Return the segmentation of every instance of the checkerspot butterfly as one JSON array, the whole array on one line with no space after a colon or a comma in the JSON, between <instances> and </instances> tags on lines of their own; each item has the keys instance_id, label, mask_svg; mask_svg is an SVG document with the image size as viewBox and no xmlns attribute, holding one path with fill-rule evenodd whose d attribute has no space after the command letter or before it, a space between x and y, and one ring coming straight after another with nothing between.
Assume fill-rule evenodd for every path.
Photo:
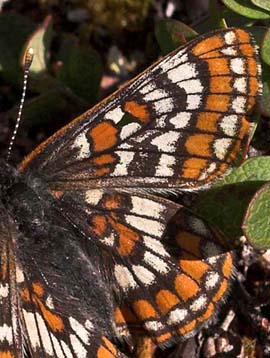
<instances>
[{"instance_id":1,"label":"checkerspot butterfly","mask_svg":"<svg viewBox=\"0 0 270 358\"><path fill-rule=\"evenodd\" d=\"M249 34L241 29L224 29L201 36L163 58L108 98L63 128L33 151L16 169L2 160L0 170L0 246L0 358L22 357L27 354L32 357L83 358L125 357L116 341L129 337L129 325L140 325L158 345L165 346L174 341L192 336L214 316L227 294L233 270L233 255L226 248L224 237L186 209L166 198L166 192L197 188L209 185L233 166L239 153L247 147L249 132L249 114L255 104L260 88L257 54Z\"/></svg>"}]
</instances>

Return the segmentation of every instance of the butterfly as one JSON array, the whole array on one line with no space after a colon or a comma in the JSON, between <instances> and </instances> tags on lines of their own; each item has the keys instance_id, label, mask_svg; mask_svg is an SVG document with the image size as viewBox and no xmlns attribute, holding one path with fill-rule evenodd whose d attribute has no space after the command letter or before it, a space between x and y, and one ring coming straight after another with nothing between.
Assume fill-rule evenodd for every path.
<instances>
[{"instance_id":1,"label":"butterfly","mask_svg":"<svg viewBox=\"0 0 270 358\"><path fill-rule=\"evenodd\" d=\"M235 164L240 152L244 152L249 141L250 123L249 116L260 94L260 69L254 43L249 33L240 29L224 29L200 36L163 58L109 97L64 127L29 154L16 169L2 159L0 170L0 358L37 357L78 358L103 358L126 357L121 342L131 342L130 329L134 326L140 327L158 345L163 347L192 336L213 319L227 296L234 270L233 255L226 247L226 239L216 230L182 206L168 199L167 193L198 189L209 186Z\"/></svg>"}]
</instances>

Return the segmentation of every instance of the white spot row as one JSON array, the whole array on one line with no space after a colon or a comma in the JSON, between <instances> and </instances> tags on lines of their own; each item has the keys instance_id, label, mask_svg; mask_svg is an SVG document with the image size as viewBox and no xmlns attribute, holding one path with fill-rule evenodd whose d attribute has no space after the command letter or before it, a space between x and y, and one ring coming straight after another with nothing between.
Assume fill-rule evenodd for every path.
<instances>
[{"instance_id":1,"label":"white spot row","mask_svg":"<svg viewBox=\"0 0 270 358\"><path fill-rule=\"evenodd\" d=\"M132 207L131 212L135 214L149 216L154 218L159 219L165 209L166 209L165 206L158 202L147 198L132 195L131 198L132 203Z\"/></svg>"}]
</instances>

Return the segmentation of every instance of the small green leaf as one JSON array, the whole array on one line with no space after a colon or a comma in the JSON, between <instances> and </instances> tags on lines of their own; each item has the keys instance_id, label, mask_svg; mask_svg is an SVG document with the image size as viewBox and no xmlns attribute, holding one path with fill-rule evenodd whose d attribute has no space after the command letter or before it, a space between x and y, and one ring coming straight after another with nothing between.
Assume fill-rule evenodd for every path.
<instances>
[{"instance_id":1,"label":"small green leaf","mask_svg":"<svg viewBox=\"0 0 270 358\"><path fill-rule=\"evenodd\" d=\"M245 235L250 242L253 246L259 249L266 249L270 248L270 183L266 183L261 189L256 192L250 203L245 216L242 227Z\"/></svg>"},{"instance_id":2,"label":"small green leaf","mask_svg":"<svg viewBox=\"0 0 270 358\"><path fill-rule=\"evenodd\" d=\"M30 69L30 73L33 75L39 75L46 71L47 65L47 60L52 38L52 16L47 16L44 21L38 29L31 34L24 47L25 51L31 47L34 51L34 55L32 63Z\"/></svg>"},{"instance_id":3,"label":"small green leaf","mask_svg":"<svg viewBox=\"0 0 270 358\"><path fill-rule=\"evenodd\" d=\"M229 8L239 14L243 16L245 16L252 19L269 19L270 17L270 12L266 11L267 10L264 11L259 8L246 0L223 0L223 3Z\"/></svg>"},{"instance_id":4,"label":"small green leaf","mask_svg":"<svg viewBox=\"0 0 270 358\"><path fill-rule=\"evenodd\" d=\"M233 169L226 177L216 183L214 187L202 193L196 205L196 212L222 231L227 236L232 239L231 243L233 243L234 238L241 236L241 225L245 211L252 197L262 184L270 180L270 157L267 156L263 157L258 157L249 159L238 168Z\"/></svg>"},{"instance_id":5,"label":"small green leaf","mask_svg":"<svg viewBox=\"0 0 270 358\"><path fill-rule=\"evenodd\" d=\"M215 29L216 28L225 28L227 27L226 22L222 15L221 9L219 6L217 2L217 0L209 0L209 10L211 21Z\"/></svg>"},{"instance_id":6,"label":"small green leaf","mask_svg":"<svg viewBox=\"0 0 270 358\"><path fill-rule=\"evenodd\" d=\"M57 78L73 91L76 96L85 100L88 102L88 107L96 103L98 99L99 90L102 73L102 68L101 61L97 52L90 47L79 46L78 44L69 37L63 44L59 54L59 58L62 62L62 66L57 75Z\"/></svg>"},{"instance_id":7,"label":"small green leaf","mask_svg":"<svg viewBox=\"0 0 270 358\"><path fill-rule=\"evenodd\" d=\"M60 88L56 88L49 90L30 100L27 100L24 105L23 116L24 121L28 121L35 125L39 125L43 123L49 123L49 121L61 114L67 107L69 103L67 99L63 94ZM16 119L18 110L17 106L9 110L9 117Z\"/></svg>"},{"instance_id":8,"label":"small green leaf","mask_svg":"<svg viewBox=\"0 0 270 358\"><path fill-rule=\"evenodd\" d=\"M270 1L268 0L251 0L252 3L257 6L265 10L270 11Z\"/></svg>"},{"instance_id":9,"label":"small green leaf","mask_svg":"<svg viewBox=\"0 0 270 358\"><path fill-rule=\"evenodd\" d=\"M166 54L172 51L198 35L198 33L194 30L180 21L168 19L162 19L156 23L155 30L155 35L158 43L163 53Z\"/></svg>"},{"instance_id":10,"label":"small green leaf","mask_svg":"<svg viewBox=\"0 0 270 358\"><path fill-rule=\"evenodd\" d=\"M264 36L261 48L261 56L264 62L268 65L270 65L270 26L264 35Z\"/></svg>"},{"instance_id":11,"label":"small green leaf","mask_svg":"<svg viewBox=\"0 0 270 358\"><path fill-rule=\"evenodd\" d=\"M265 62L262 62L262 81L263 85L262 96L260 103L260 106L261 114L267 117L270 117L270 76L269 65L265 64Z\"/></svg>"}]
</instances>

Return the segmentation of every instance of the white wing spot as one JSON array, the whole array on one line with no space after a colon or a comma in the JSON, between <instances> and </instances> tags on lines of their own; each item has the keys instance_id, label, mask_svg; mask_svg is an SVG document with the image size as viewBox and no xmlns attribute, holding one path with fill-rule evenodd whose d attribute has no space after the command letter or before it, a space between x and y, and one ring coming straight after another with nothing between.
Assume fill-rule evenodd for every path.
<instances>
[{"instance_id":1,"label":"white wing spot","mask_svg":"<svg viewBox=\"0 0 270 358\"><path fill-rule=\"evenodd\" d=\"M70 317L69 320L71 326L73 330L76 334L82 341L84 343L87 345L89 342L89 334L87 330L86 330L84 326L75 319L72 317Z\"/></svg>"},{"instance_id":2,"label":"white wing spot","mask_svg":"<svg viewBox=\"0 0 270 358\"><path fill-rule=\"evenodd\" d=\"M165 90L161 89L157 89L153 91L148 94L147 93L144 97L144 101L153 101L161 99L165 97L168 97L168 93Z\"/></svg>"},{"instance_id":3,"label":"white wing spot","mask_svg":"<svg viewBox=\"0 0 270 358\"><path fill-rule=\"evenodd\" d=\"M186 317L188 315L188 311L185 309L180 309L178 308L172 311L171 310L169 317L167 321L169 325L170 325L182 322Z\"/></svg>"},{"instance_id":4,"label":"white wing spot","mask_svg":"<svg viewBox=\"0 0 270 358\"><path fill-rule=\"evenodd\" d=\"M0 299L2 298L6 298L8 296L9 292L9 286L8 284L2 285L4 284L0 284Z\"/></svg>"},{"instance_id":5,"label":"white wing spot","mask_svg":"<svg viewBox=\"0 0 270 358\"><path fill-rule=\"evenodd\" d=\"M237 96L236 99L235 97L232 103L232 109L237 113L243 113L245 112L246 98L241 96Z\"/></svg>"},{"instance_id":6,"label":"white wing spot","mask_svg":"<svg viewBox=\"0 0 270 358\"><path fill-rule=\"evenodd\" d=\"M164 225L161 223L157 221L132 215L126 215L125 218L127 223L132 226L140 230L152 235L159 237L163 234L164 229Z\"/></svg>"},{"instance_id":7,"label":"white wing spot","mask_svg":"<svg viewBox=\"0 0 270 358\"><path fill-rule=\"evenodd\" d=\"M164 328L163 324L161 322L157 321L147 321L149 322L145 322L144 325L147 330L154 331L158 331Z\"/></svg>"},{"instance_id":8,"label":"white wing spot","mask_svg":"<svg viewBox=\"0 0 270 358\"><path fill-rule=\"evenodd\" d=\"M79 150L78 159L83 159L89 157L90 153L90 146L86 136L85 132L83 132L77 136L72 146L72 148L80 149Z\"/></svg>"},{"instance_id":9,"label":"white wing spot","mask_svg":"<svg viewBox=\"0 0 270 358\"><path fill-rule=\"evenodd\" d=\"M226 44L230 45L234 43L236 40L236 34L232 31L230 31L226 33L224 37L225 39Z\"/></svg>"},{"instance_id":10,"label":"white wing spot","mask_svg":"<svg viewBox=\"0 0 270 358\"><path fill-rule=\"evenodd\" d=\"M144 255L144 261L153 268L157 271L163 274L164 274L168 273L170 269L166 262L155 255L147 251L146 251Z\"/></svg>"},{"instance_id":11,"label":"white wing spot","mask_svg":"<svg viewBox=\"0 0 270 358\"><path fill-rule=\"evenodd\" d=\"M39 331L44 348L47 351L45 352L53 356L54 352L53 353L53 348L51 342L50 336L49 335L48 330L45 323L43 318L40 314L36 313L36 317L38 324ZM31 330L30 332L32 333Z\"/></svg>"},{"instance_id":12,"label":"white wing spot","mask_svg":"<svg viewBox=\"0 0 270 358\"><path fill-rule=\"evenodd\" d=\"M207 299L206 295L203 295L194 300L190 307L190 309L194 312L201 310L206 304L207 303Z\"/></svg>"},{"instance_id":13,"label":"white wing spot","mask_svg":"<svg viewBox=\"0 0 270 358\"><path fill-rule=\"evenodd\" d=\"M6 340L10 345L13 343L12 330L12 328L6 324L4 322L3 326L0 326L0 341L2 342Z\"/></svg>"},{"instance_id":14,"label":"white wing spot","mask_svg":"<svg viewBox=\"0 0 270 358\"><path fill-rule=\"evenodd\" d=\"M175 128L178 129L187 127L188 124L190 120L192 114L190 113L192 112L180 112L170 119L169 122L174 125Z\"/></svg>"},{"instance_id":15,"label":"white wing spot","mask_svg":"<svg viewBox=\"0 0 270 358\"><path fill-rule=\"evenodd\" d=\"M221 160L223 160L228 152L228 148L229 148L232 142L233 141L229 138L219 138L221 139L216 139L213 144L214 151L217 158Z\"/></svg>"},{"instance_id":16,"label":"white wing spot","mask_svg":"<svg viewBox=\"0 0 270 358\"><path fill-rule=\"evenodd\" d=\"M110 247L113 247L115 242L115 235L112 233L110 233L110 235L101 239L100 241L106 245Z\"/></svg>"},{"instance_id":17,"label":"white wing spot","mask_svg":"<svg viewBox=\"0 0 270 358\"><path fill-rule=\"evenodd\" d=\"M233 87L238 91L242 93L246 93L247 89L247 81L245 77L238 77L240 78L236 78L234 81Z\"/></svg>"},{"instance_id":18,"label":"white wing spot","mask_svg":"<svg viewBox=\"0 0 270 358\"><path fill-rule=\"evenodd\" d=\"M159 151L164 152L175 152L176 148L176 144L181 134L178 132L173 131L169 131L156 137L151 141L151 144L157 147Z\"/></svg>"},{"instance_id":19,"label":"white wing spot","mask_svg":"<svg viewBox=\"0 0 270 358\"><path fill-rule=\"evenodd\" d=\"M119 123L124 115L124 113L121 108L120 106L117 107L107 112L104 117L106 119L112 120L115 124Z\"/></svg>"},{"instance_id":20,"label":"white wing spot","mask_svg":"<svg viewBox=\"0 0 270 358\"><path fill-rule=\"evenodd\" d=\"M124 151L117 151L115 152L120 158L120 163L117 164L114 171L111 175L114 176L124 176L128 174L128 167L131 162L133 158L135 153L134 152Z\"/></svg>"},{"instance_id":21,"label":"white wing spot","mask_svg":"<svg viewBox=\"0 0 270 358\"><path fill-rule=\"evenodd\" d=\"M25 320L26 327L28 332L32 332L31 333L29 336L30 341L32 346L35 348L39 347L40 345L39 337L36 324L35 315L32 313L25 310L23 310L24 322Z\"/></svg>"},{"instance_id":22,"label":"white wing spot","mask_svg":"<svg viewBox=\"0 0 270 358\"><path fill-rule=\"evenodd\" d=\"M144 236L143 240L145 245L149 248L155 252L158 252L161 256L166 257L170 256L168 252L165 249L161 242L158 240L148 236Z\"/></svg>"},{"instance_id":23,"label":"white wing spot","mask_svg":"<svg viewBox=\"0 0 270 358\"><path fill-rule=\"evenodd\" d=\"M70 341L74 351L76 355L76 358L87 358L87 351L83 346L81 342L75 335L71 334L70 337Z\"/></svg>"},{"instance_id":24,"label":"white wing spot","mask_svg":"<svg viewBox=\"0 0 270 358\"><path fill-rule=\"evenodd\" d=\"M124 125L122 129L121 128L120 137L123 140L130 136L138 130L141 126L137 123L130 123L125 125Z\"/></svg>"},{"instance_id":25,"label":"white wing spot","mask_svg":"<svg viewBox=\"0 0 270 358\"><path fill-rule=\"evenodd\" d=\"M131 212L135 214L141 215L143 214L147 216L153 217L157 219L159 219L165 209L165 207L161 204L152 200L145 198L144 198L137 196L131 196L132 206Z\"/></svg>"},{"instance_id":26,"label":"white wing spot","mask_svg":"<svg viewBox=\"0 0 270 358\"><path fill-rule=\"evenodd\" d=\"M172 111L174 107L173 100L172 98L165 98L167 99L158 100L160 101L155 101L153 104L156 112L161 115L161 114L170 112Z\"/></svg>"},{"instance_id":27,"label":"white wing spot","mask_svg":"<svg viewBox=\"0 0 270 358\"><path fill-rule=\"evenodd\" d=\"M230 66L231 70L237 74L244 74L245 72L245 64L243 59L241 58L234 58L230 60Z\"/></svg>"},{"instance_id":28,"label":"white wing spot","mask_svg":"<svg viewBox=\"0 0 270 358\"><path fill-rule=\"evenodd\" d=\"M155 280L155 275L150 271L148 269L141 265L132 265L132 269L137 277L143 284L147 286L153 284L153 283Z\"/></svg>"},{"instance_id":29,"label":"white wing spot","mask_svg":"<svg viewBox=\"0 0 270 358\"><path fill-rule=\"evenodd\" d=\"M179 87L183 88L187 94L197 93L201 93L203 90L204 89L199 79L190 79L192 80L183 81L179 83Z\"/></svg>"},{"instance_id":30,"label":"white wing spot","mask_svg":"<svg viewBox=\"0 0 270 358\"><path fill-rule=\"evenodd\" d=\"M176 162L176 158L174 156L166 154L162 154L160 157L160 159L158 165L156 169L156 174L155 172L156 177L169 177L174 175L174 173L173 166L174 166Z\"/></svg>"},{"instance_id":31,"label":"white wing spot","mask_svg":"<svg viewBox=\"0 0 270 358\"><path fill-rule=\"evenodd\" d=\"M128 269L127 267L120 265L115 265L114 272L116 279L121 288L126 291L127 290L131 288L135 288L137 285L137 284L134 279L132 274Z\"/></svg>"},{"instance_id":32,"label":"white wing spot","mask_svg":"<svg viewBox=\"0 0 270 358\"><path fill-rule=\"evenodd\" d=\"M220 122L220 128L222 129L223 133L229 136L235 136L237 128L238 119L237 115L229 115L223 117Z\"/></svg>"},{"instance_id":33,"label":"white wing spot","mask_svg":"<svg viewBox=\"0 0 270 358\"><path fill-rule=\"evenodd\" d=\"M199 109L201 101L201 95L188 95L187 98L187 109L190 110L195 110Z\"/></svg>"},{"instance_id":34,"label":"white wing spot","mask_svg":"<svg viewBox=\"0 0 270 358\"><path fill-rule=\"evenodd\" d=\"M206 289L211 289L215 287L217 285L219 281L219 274L216 272L211 272L207 274L206 281L205 280Z\"/></svg>"},{"instance_id":35,"label":"white wing spot","mask_svg":"<svg viewBox=\"0 0 270 358\"><path fill-rule=\"evenodd\" d=\"M225 48L221 50L221 53L228 56L236 56L237 54L237 53L236 49L232 47L227 47L229 48Z\"/></svg>"},{"instance_id":36,"label":"white wing spot","mask_svg":"<svg viewBox=\"0 0 270 358\"><path fill-rule=\"evenodd\" d=\"M186 63L182 65L181 65L176 68L169 70L167 73L168 78L174 83L175 83L189 79L193 78L197 78L197 74L196 68L194 64Z\"/></svg>"},{"instance_id":37,"label":"white wing spot","mask_svg":"<svg viewBox=\"0 0 270 358\"><path fill-rule=\"evenodd\" d=\"M90 189L92 190L87 190L85 193L85 201L89 204L94 206L98 204L101 199L103 195L103 191L99 189Z\"/></svg>"}]
</instances>

